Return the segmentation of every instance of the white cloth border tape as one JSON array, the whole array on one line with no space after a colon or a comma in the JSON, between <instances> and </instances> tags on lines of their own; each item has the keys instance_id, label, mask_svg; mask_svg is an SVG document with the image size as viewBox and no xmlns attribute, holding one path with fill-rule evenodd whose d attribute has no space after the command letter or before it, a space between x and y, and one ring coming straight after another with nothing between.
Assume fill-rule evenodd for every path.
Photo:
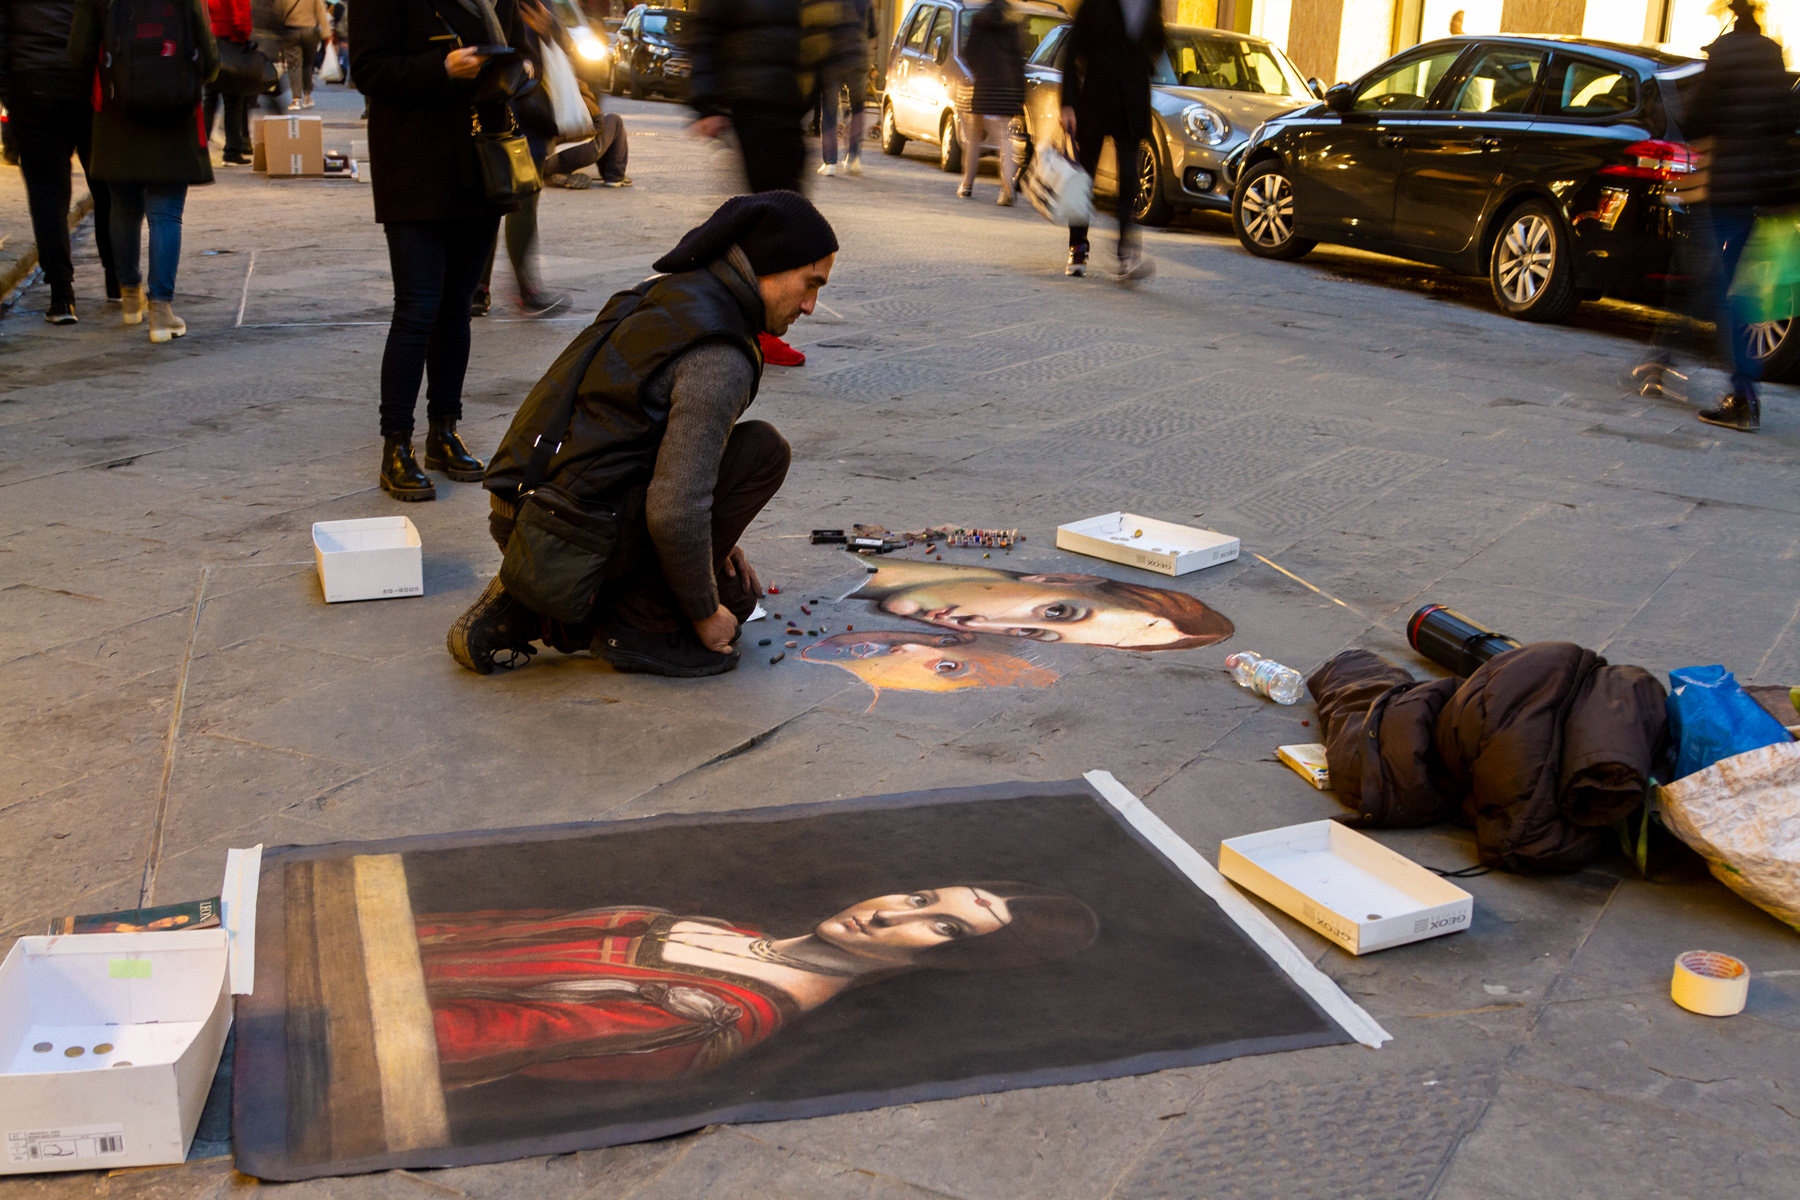
<instances>
[{"instance_id":1,"label":"white cloth border tape","mask_svg":"<svg viewBox=\"0 0 1800 1200\"><path fill-rule=\"evenodd\" d=\"M1393 1037L1333 981L1305 958L1281 930L1265 914L1242 896L1211 864L1108 772L1095 770L1083 776L1133 826L1195 883L1336 1022L1358 1042L1375 1049Z\"/></svg>"},{"instance_id":2,"label":"white cloth border tape","mask_svg":"<svg viewBox=\"0 0 1800 1200\"><path fill-rule=\"evenodd\" d=\"M253 993L254 978L256 912L263 845L259 843L250 849L229 849L221 893L221 917L228 936L229 969L232 995L245 995Z\"/></svg>"}]
</instances>

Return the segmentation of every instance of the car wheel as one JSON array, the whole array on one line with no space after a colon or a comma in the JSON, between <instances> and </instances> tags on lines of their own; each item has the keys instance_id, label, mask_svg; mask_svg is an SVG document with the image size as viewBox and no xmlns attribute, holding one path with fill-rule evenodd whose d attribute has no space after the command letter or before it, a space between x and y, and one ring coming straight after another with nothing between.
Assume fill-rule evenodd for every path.
<instances>
[{"instance_id":1,"label":"car wheel","mask_svg":"<svg viewBox=\"0 0 1800 1200\"><path fill-rule=\"evenodd\" d=\"M635 100L643 100L646 94L645 90L634 65L630 68L628 89L631 98Z\"/></svg>"},{"instance_id":2,"label":"car wheel","mask_svg":"<svg viewBox=\"0 0 1800 1200\"><path fill-rule=\"evenodd\" d=\"M948 173L960 173L963 168L963 155L964 151L959 139L955 114L944 115L940 124L940 169Z\"/></svg>"},{"instance_id":3,"label":"car wheel","mask_svg":"<svg viewBox=\"0 0 1800 1200\"><path fill-rule=\"evenodd\" d=\"M886 155L897 156L903 153L907 140L897 129L892 102L884 102L882 110L881 129L881 148Z\"/></svg>"},{"instance_id":4,"label":"car wheel","mask_svg":"<svg viewBox=\"0 0 1800 1200\"><path fill-rule=\"evenodd\" d=\"M1147 139L1140 142L1137 155L1137 191L1133 214L1134 219L1146 226L1158 227L1167 225L1175 213L1165 194L1165 174L1151 141Z\"/></svg>"},{"instance_id":5,"label":"car wheel","mask_svg":"<svg viewBox=\"0 0 1800 1200\"><path fill-rule=\"evenodd\" d=\"M1507 316L1530 321L1561 321L1580 303L1571 262L1568 237L1556 213L1545 203L1533 200L1525 203L1508 213L1494 241L1490 262L1490 281L1495 301Z\"/></svg>"},{"instance_id":6,"label":"car wheel","mask_svg":"<svg viewBox=\"0 0 1800 1200\"><path fill-rule=\"evenodd\" d=\"M1316 246L1316 240L1294 236L1295 218L1293 187L1283 165L1278 159L1268 159L1255 164L1244 171L1233 194L1232 221L1240 243L1252 254L1260 257L1285 261L1300 258Z\"/></svg>"},{"instance_id":7,"label":"car wheel","mask_svg":"<svg viewBox=\"0 0 1800 1200\"><path fill-rule=\"evenodd\" d=\"M1800 319L1789 318L1781 320L1753 324L1748 327L1748 349L1750 357L1760 363L1762 379L1771 382L1788 382L1800 373Z\"/></svg>"}]
</instances>

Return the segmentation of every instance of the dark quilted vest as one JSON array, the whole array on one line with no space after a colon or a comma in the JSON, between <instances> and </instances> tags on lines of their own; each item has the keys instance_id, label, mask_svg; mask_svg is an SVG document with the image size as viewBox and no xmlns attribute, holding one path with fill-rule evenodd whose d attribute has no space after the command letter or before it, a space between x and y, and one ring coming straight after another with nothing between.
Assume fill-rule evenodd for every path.
<instances>
[{"instance_id":1,"label":"dark quilted vest","mask_svg":"<svg viewBox=\"0 0 1800 1200\"><path fill-rule=\"evenodd\" d=\"M613 332L582 379L572 425L548 464L544 479L581 504L607 500L650 478L668 417L667 406L651 401L647 385L665 364L705 340L723 340L739 347L756 367L753 393L760 380L762 362L757 342L762 316L762 298L722 260L705 269L657 277L612 297L595 321L563 351L524 401L488 466L483 486L510 502L515 496L538 434L564 392L570 371L595 340ZM621 319L632 297L642 299Z\"/></svg>"}]
</instances>

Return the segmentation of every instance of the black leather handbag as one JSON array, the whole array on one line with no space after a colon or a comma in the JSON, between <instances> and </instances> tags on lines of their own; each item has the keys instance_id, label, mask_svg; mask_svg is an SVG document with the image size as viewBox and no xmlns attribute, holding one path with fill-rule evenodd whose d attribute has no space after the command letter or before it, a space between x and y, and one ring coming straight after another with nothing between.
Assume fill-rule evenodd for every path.
<instances>
[{"instance_id":1,"label":"black leather handbag","mask_svg":"<svg viewBox=\"0 0 1800 1200\"><path fill-rule=\"evenodd\" d=\"M622 508L582 503L554 485L541 482L549 462L567 435L575 413L580 386L589 368L612 334L643 298L634 297L610 328L582 353L568 376L563 395L537 435L519 487L514 528L508 540L498 578L509 595L537 613L564 622L585 620L605 579L621 532Z\"/></svg>"},{"instance_id":2,"label":"black leather handbag","mask_svg":"<svg viewBox=\"0 0 1800 1200\"><path fill-rule=\"evenodd\" d=\"M279 77L275 64L251 42L237 42L220 38L217 43L219 68L211 87L221 94L235 96L256 96L270 92L276 87Z\"/></svg>"},{"instance_id":3,"label":"black leather handbag","mask_svg":"<svg viewBox=\"0 0 1800 1200\"><path fill-rule=\"evenodd\" d=\"M503 133L487 133L482 128L479 111L472 108L472 132L487 200L497 205L515 205L541 190L542 184L528 141L520 131L509 109L507 113L507 131Z\"/></svg>"}]
</instances>

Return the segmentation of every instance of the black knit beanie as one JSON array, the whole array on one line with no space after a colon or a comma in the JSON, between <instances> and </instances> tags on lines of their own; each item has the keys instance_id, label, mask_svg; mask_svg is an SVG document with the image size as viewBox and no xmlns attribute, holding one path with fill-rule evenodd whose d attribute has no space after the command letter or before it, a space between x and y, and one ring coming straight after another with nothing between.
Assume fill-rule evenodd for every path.
<instances>
[{"instance_id":1,"label":"black knit beanie","mask_svg":"<svg viewBox=\"0 0 1800 1200\"><path fill-rule=\"evenodd\" d=\"M686 233L676 247L653 264L654 270L671 273L698 269L727 254L734 243L743 249L757 276L774 274L807 265L836 252L840 246L829 223L810 201L794 191L778 190L734 197L724 203L703 223Z\"/></svg>"}]
</instances>

